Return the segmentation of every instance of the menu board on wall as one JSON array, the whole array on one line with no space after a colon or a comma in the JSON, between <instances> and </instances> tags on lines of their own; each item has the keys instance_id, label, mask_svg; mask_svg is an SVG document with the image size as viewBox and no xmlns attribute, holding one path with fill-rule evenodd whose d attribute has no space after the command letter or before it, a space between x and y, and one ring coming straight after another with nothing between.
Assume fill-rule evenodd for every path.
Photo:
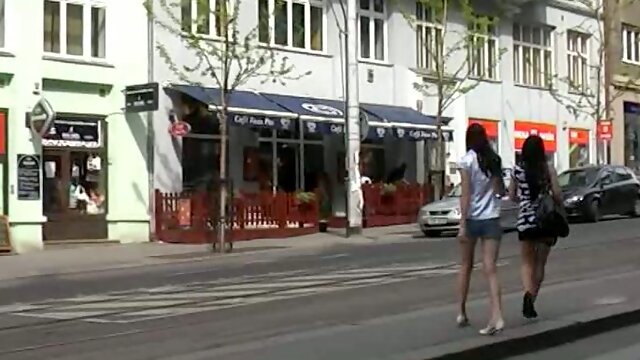
<instances>
[{"instance_id":1,"label":"menu board on wall","mask_svg":"<svg viewBox=\"0 0 640 360\"><path fill-rule=\"evenodd\" d=\"M40 155L33 155L17 154L17 178L18 200L40 200Z\"/></svg>"}]
</instances>

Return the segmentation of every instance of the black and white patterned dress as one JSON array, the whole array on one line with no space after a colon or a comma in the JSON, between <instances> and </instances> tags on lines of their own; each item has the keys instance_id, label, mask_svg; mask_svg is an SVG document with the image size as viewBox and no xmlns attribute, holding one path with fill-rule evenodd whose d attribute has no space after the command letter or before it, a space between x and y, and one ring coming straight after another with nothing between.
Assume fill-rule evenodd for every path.
<instances>
[{"instance_id":1,"label":"black and white patterned dress","mask_svg":"<svg viewBox=\"0 0 640 360\"><path fill-rule=\"evenodd\" d=\"M536 229L537 227L535 214L536 210L532 200L529 186L526 180L525 170L517 165L513 168L512 176L517 185L517 194L519 202L519 211L517 225L517 231L521 233L527 230Z\"/></svg>"},{"instance_id":2,"label":"black and white patterned dress","mask_svg":"<svg viewBox=\"0 0 640 360\"><path fill-rule=\"evenodd\" d=\"M550 246L556 245L557 237L554 236L543 231L537 226L536 215L536 210L535 199L532 199L530 189L526 179L525 170L516 164L513 170L512 177L517 185L517 194L519 202L519 211L517 225L516 227L519 235L520 240L525 240L538 241L545 238L545 243Z\"/></svg>"}]
</instances>

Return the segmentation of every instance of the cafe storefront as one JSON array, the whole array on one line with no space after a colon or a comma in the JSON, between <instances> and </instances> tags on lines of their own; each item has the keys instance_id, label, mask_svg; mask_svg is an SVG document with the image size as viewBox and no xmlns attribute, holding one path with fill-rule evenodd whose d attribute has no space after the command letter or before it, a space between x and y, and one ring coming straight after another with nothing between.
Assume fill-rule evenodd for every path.
<instances>
[{"instance_id":1,"label":"cafe storefront","mask_svg":"<svg viewBox=\"0 0 640 360\"><path fill-rule=\"evenodd\" d=\"M572 168L584 166L589 164L591 160L590 151L590 131L585 129L571 128L569 131L569 167Z\"/></svg>"},{"instance_id":2,"label":"cafe storefront","mask_svg":"<svg viewBox=\"0 0 640 360\"><path fill-rule=\"evenodd\" d=\"M228 162L229 176L233 189L234 202L240 199L274 199L282 194L290 194L298 201L300 193L311 193L317 190L321 181L329 182L333 216L344 212L345 166L344 127L344 102L336 100L242 91L236 91L228 96ZM398 173L402 168L402 174L392 180L416 185L416 160L417 144L437 140L435 119L406 107L360 103L361 129L367 132L362 141L360 169L364 179L368 179L363 188L369 185L379 190L388 182L392 173ZM183 136L183 147L187 139L206 136L196 133L193 124L203 120L192 119L180 109L185 108L184 103L192 104L186 108L198 107L208 111L207 118L218 127L215 112L219 106L219 89L180 85L165 86L165 92L171 99L174 109L178 109L176 122L182 117L192 124L192 132ZM183 151L182 155L183 179L185 170L195 159ZM443 137L447 142L453 139L452 129L445 127ZM196 161L210 168L217 166L215 161ZM287 226L288 220L281 220L279 226ZM253 225L269 228L271 223L267 224ZM210 135L209 141L215 141L215 135ZM247 226L247 220L242 219L243 226Z\"/></svg>"}]
</instances>

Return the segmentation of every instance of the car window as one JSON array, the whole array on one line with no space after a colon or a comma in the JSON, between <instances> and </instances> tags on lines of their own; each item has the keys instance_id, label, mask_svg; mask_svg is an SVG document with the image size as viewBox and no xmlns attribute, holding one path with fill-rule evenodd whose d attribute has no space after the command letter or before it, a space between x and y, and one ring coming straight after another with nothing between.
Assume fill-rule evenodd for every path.
<instances>
[{"instance_id":1,"label":"car window","mask_svg":"<svg viewBox=\"0 0 640 360\"><path fill-rule=\"evenodd\" d=\"M613 172L614 175L613 180L615 182L620 182L627 181L632 179L632 175L625 169L621 167L616 167Z\"/></svg>"},{"instance_id":2,"label":"car window","mask_svg":"<svg viewBox=\"0 0 640 360\"><path fill-rule=\"evenodd\" d=\"M609 169L607 169L602 171L599 177L600 183L604 185L608 185L614 182L614 177L612 171Z\"/></svg>"},{"instance_id":3,"label":"car window","mask_svg":"<svg viewBox=\"0 0 640 360\"><path fill-rule=\"evenodd\" d=\"M574 169L565 171L558 175L558 179L559 185L563 188L572 188L588 186L592 184L598 177L598 170L594 168L586 168L584 169Z\"/></svg>"}]
</instances>

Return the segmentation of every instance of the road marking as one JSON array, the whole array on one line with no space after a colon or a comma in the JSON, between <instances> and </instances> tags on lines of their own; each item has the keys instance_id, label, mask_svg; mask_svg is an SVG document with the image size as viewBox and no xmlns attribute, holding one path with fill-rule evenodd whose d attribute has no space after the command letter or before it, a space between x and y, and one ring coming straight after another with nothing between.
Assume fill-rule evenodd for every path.
<instances>
[{"instance_id":1,"label":"road marking","mask_svg":"<svg viewBox=\"0 0 640 360\"><path fill-rule=\"evenodd\" d=\"M17 304L10 307L0 308L0 312L23 316L63 320L79 320L95 323L132 323L218 310L339 291L453 274L458 271L459 266L453 263L436 264L432 263L423 264L397 264L355 269L335 269L324 273L306 274L296 271L294 276L290 273L282 273L280 277L268 276L242 277L236 279L237 283L226 281L195 282L181 285L142 289L53 300L32 304ZM503 261L497 265L502 266L508 263Z\"/></svg>"}]
</instances>

